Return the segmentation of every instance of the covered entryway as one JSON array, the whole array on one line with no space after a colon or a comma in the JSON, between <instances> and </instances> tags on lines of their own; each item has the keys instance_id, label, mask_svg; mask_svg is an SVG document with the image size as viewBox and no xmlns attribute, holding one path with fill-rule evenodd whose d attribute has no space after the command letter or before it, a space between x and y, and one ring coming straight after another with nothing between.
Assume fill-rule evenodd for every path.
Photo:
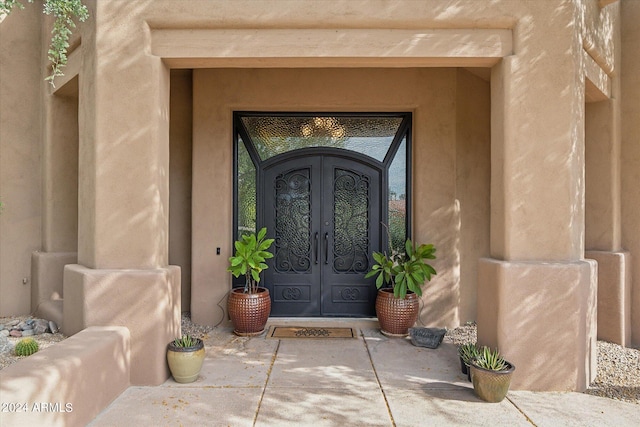
<instances>
[{"instance_id":1,"label":"covered entryway","mask_svg":"<svg viewBox=\"0 0 640 427\"><path fill-rule=\"evenodd\" d=\"M364 277L371 267L373 252L387 247L389 238L384 228L388 224L393 247L403 242L407 233L406 198L407 166L406 159L410 121L410 114L371 115L238 113L236 117L237 147L236 216L238 235L265 226L269 236L275 239L273 259L269 260L263 283L272 293L272 316L375 316L375 281Z\"/></svg>"},{"instance_id":2,"label":"covered entryway","mask_svg":"<svg viewBox=\"0 0 640 427\"><path fill-rule=\"evenodd\" d=\"M178 236L170 245L178 254L180 241L191 250L191 313L199 323L215 325L226 320L226 297L231 286L238 286L227 270L229 257L233 254L235 240L244 232L265 225L263 183L265 167L311 150L338 150L344 159L360 156L370 164L382 163L384 167L380 197L380 221L388 223L395 248L409 235L418 243L433 243L437 245L436 276L424 289L419 325L456 325L460 319L475 319L476 258L489 255L490 183L490 89L489 82L467 70L453 68L373 69L196 69L180 78L180 85L192 85L193 102L183 101L171 113L172 118L180 117L181 108L193 108L193 117L173 126L174 132L184 129L180 137L172 140L173 148L192 160L191 169L176 169L169 175L183 178L180 185L171 188L172 199L191 188L191 198L177 201L179 210L188 205L191 209L191 241ZM169 214L172 221L180 219L177 209ZM386 241L386 232L381 229L379 239ZM262 285L267 285L268 278L263 275ZM372 132L367 138L364 129Z\"/></svg>"}]
</instances>

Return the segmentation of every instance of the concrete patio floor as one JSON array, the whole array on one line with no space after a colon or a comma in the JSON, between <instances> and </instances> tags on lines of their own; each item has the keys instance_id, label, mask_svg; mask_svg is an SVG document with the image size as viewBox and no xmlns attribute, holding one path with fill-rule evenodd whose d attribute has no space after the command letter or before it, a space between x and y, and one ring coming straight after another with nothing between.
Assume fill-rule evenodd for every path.
<instances>
[{"instance_id":1,"label":"concrete patio floor","mask_svg":"<svg viewBox=\"0 0 640 427\"><path fill-rule=\"evenodd\" d=\"M146 426L401 426L477 425L498 426L638 426L640 406L580 393L545 393L510 391L506 399L499 403L486 403L475 397L472 386L460 371L455 345L445 342L436 350L415 347L406 339L388 338L380 334L376 320L347 319L333 320L270 319L270 325L345 326L356 328L360 335L354 339L274 339L263 336L249 338L233 336L230 328L217 327L205 340L206 357L199 379L190 384L178 384L171 378L159 387L131 387L102 412L90 425L94 427L135 425Z\"/></svg>"}]
</instances>

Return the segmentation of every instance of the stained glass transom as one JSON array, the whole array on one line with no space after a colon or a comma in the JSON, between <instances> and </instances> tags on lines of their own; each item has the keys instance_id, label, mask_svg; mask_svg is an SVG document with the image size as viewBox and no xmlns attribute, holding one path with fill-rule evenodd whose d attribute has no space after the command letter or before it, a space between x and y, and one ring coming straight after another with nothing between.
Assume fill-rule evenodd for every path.
<instances>
[{"instance_id":1,"label":"stained glass transom","mask_svg":"<svg viewBox=\"0 0 640 427\"><path fill-rule=\"evenodd\" d=\"M337 116L280 116L243 116L241 119L261 159L265 160L276 155L302 148L319 147L339 148L353 151L367 155L379 161L383 160L402 122L403 117L359 117Z\"/></svg>"}]
</instances>

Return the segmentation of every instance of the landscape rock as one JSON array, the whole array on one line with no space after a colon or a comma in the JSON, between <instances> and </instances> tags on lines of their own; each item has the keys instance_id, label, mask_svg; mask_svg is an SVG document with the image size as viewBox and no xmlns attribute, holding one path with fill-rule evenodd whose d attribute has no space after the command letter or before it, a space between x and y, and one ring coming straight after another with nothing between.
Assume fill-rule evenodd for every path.
<instances>
[{"instance_id":1,"label":"landscape rock","mask_svg":"<svg viewBox=\"0 0 640 427\"><path fill-rule=\"evenodd\" d=\"M10 331L9 335L13 337L22 337L22 331L15 329L14 329Z\"/></svg>"},{"instance_id":2,"label":"landscape rock","mask_svg":"<svg viewBox=\"0 0 640 427\"><path fill-rule=\"evenodd\" d=\"M18 324L16 327L18 329L23 330L30 327L26 321L24 321L19 323Z\"/></svg>"},{"instance_id":3,"label":"landscape rock","mask_svg":"<svg viewBox=\"0 0 640 427\"><path fill-rule=\"evenodd\" d=\"M439 346L443 339L448 329L442 328L409 328L409 333L411 341L414 346L426 347L428 348L435 349Z\"/></svg>"},{"instance_id":4,"label":"landscape rock","mask_svg":"<svg viewBox=\"0 0 640 427\"><path fill-rule=\"evenodd\" d=\"M57 333L59 330L59 329L56 323L52 321L48 321L50 332L53 334Z\"/></svg>"},{"instance_id":5,"label":"landscape rock","mask_svg":"<svg viewBox=\"0 0 640 427\"><path fill-rule=\"evenodd\" d=\"M49 323L47 320L41 319L37 319L34 323L34 327L33 329L35 334L38 335L46 332L49 328Z\"/></svg>"},{"instance_id":6,"label":"landscape rock","mask_svg":"<svg viewBox=\"0 0 640 427\"><path fill-rule=\"evenodd\" d=\"M32 336L34 335L34 330L32 329L27 329L22 331L22 335L23 337Z\"/></svg>"},{"instance_id":7,"label":"landscape rock","mask_svg":"<svg viewBox=\"0 0 640 427\"><path fill-rule=\"evenodd\" d=\"M0 336L0 354L9 353L13 351L14 346L4 334L3 334L1 335Z\"/></svg>"}]
</instances>

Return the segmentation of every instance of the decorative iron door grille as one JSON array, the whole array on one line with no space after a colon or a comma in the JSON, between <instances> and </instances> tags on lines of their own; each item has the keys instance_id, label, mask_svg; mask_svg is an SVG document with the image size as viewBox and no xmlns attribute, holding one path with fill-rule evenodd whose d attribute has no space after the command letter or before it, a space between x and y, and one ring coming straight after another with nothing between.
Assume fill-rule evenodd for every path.
<instances>
[{"instance_id":1,"label":"decorative iron door grille","mask_svg":"<svg viewBox=\"0 0 640 427\"><path fill-rule=\"evenodd\" d=\"M371 252L379 250L380 194L380 170L354 160L324 153L285 160L265 169L263 181L264 187L264 224L275 238L274 255L264 279L273 296L272 315L292 315L317 316L322 315L363 316L372 315L376 291L372 280L363 278L371 266Z\"/></svg>"}]
</instances>

